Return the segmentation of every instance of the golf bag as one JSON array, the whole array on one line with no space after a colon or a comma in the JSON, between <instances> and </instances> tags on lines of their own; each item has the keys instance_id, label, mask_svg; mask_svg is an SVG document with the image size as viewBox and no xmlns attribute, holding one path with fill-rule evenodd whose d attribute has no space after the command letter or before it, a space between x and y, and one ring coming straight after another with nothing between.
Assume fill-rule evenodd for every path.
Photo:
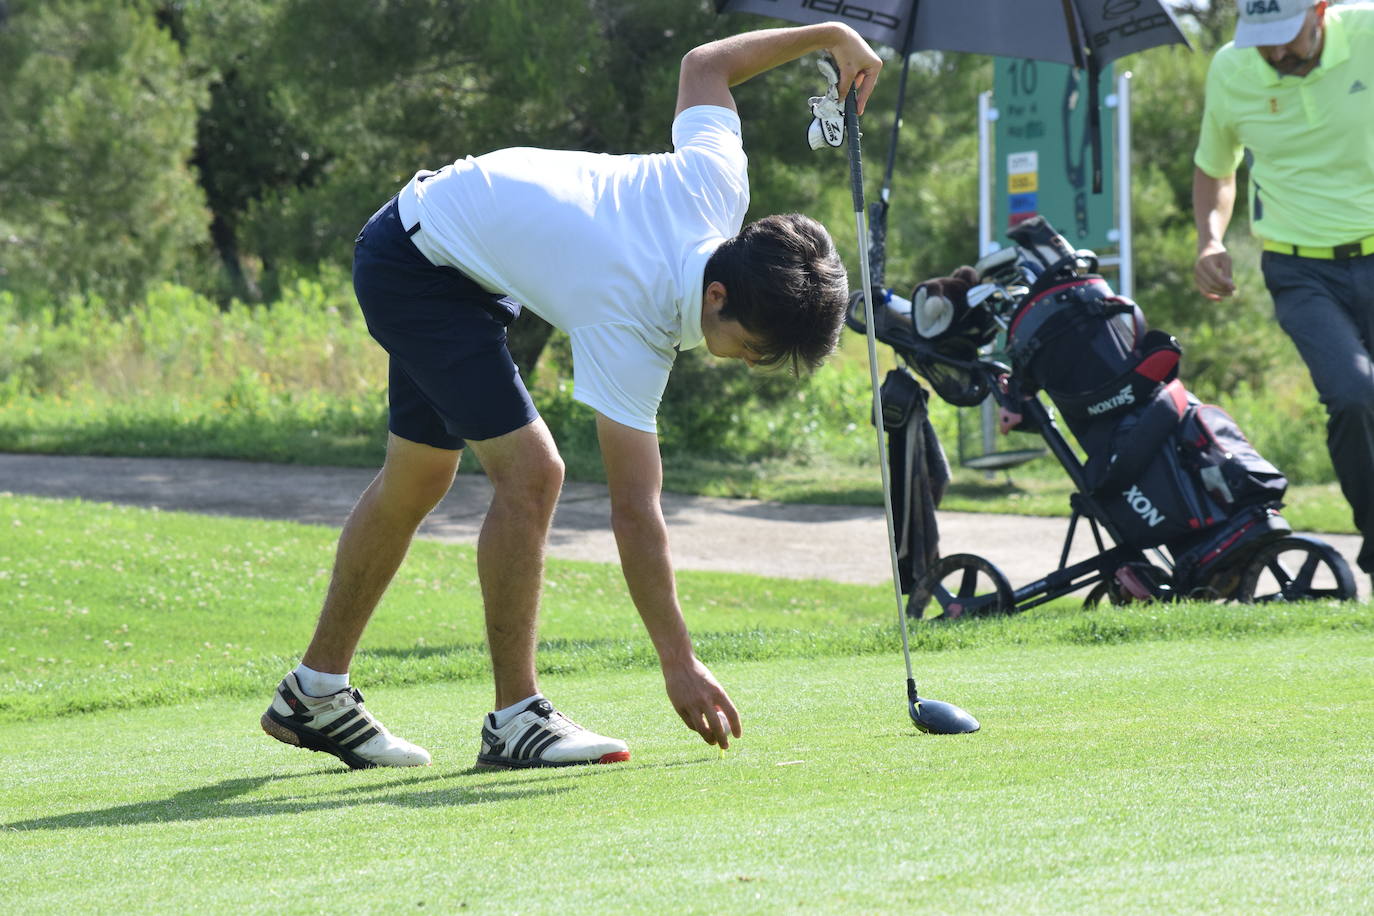
<instances>
[{"instance_id":1,"label":"golf bag","mask_svg":"<svg viewBox=\"0 0 1374 916\"><path fill-rule=\"evenodd\" d=\"M1191 597L1249 601L1354 598L1355 582L1340 552L1318 539L1293 533L1278 511L1288 483L1278 470L1255 451L1231 417L1190 394L1177 377L1182 348L1168 333L1148 329L1139 305L1113 291L1099 273L1093 252L1074 249L1039 216L1008 232L1015 244L985 257L975 265L917 285L909 301L882 289L872 291L872 329L945 403L976 406L991 396L1004 411L1004 426L1038 434L1074 484L1068 528L1057 568L1017 590L994 564L973 553L938 554L933 512L948 476L942 455L926 436L926 400L905 368L893 371L881 389L893 484L900 578L909 617L942 619L1023 611L1086 587L1085 605ZM1069 562L1079 521L1086 521L1099 551L1091 557ZM865 295L852 297L847 322L853 330L867 334ZM1061 429L1060 418L1077 439L1077 451Z\"/></svg>"},{"instance_id":2,"label":"golf bag","mask_svg":"<svg viewBox=\"0 0 1374 916\"><path fill-rule=\"evenodd\" d=\"M1088 491L1126 546L1140 548L1168 545L1181 562L1200 563L1249 535L1281 503L1288 481L1250 445L1233 419L1219 407L1202 404L1177 379L1181 349L1177 340L1163 331L1149 330L1138 304L1115 293L1095 271L1095 260L1085 252L1075 252L1041 217L1021 224L1009 233L1021 250L1023 261L1038 262L1041 270L1008 318L1006 344L1012 367L1008 399L1024 398L1044 390L1087 456L1084 468ZM1194 545L1203 551L1192 557Z\"/></svg>"}]
</instances>

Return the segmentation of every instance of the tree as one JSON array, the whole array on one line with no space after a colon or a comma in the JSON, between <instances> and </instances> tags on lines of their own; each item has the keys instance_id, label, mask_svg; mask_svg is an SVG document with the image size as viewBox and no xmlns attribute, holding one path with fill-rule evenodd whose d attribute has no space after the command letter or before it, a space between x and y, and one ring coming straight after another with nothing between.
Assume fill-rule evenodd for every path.
<instances>
[{"instance_id":1,"label":"tree","mask_svg":"<svg viewBox=\"0 0 1374 916\"><path fill-rule=\"evenodd\" d=\"M363 4L322 0L0 0L0 285L46 297L86 290L125 300L153 281L182 275L222 299L272 301L282 276L347 265L358 226L416 171L503 146L536 145L621 153L667 149L679 58L697 42L770 24L757 16L717 16L707 0L380 0ZM925 52L914 56L889 219L887 283L900 291L977 257L976 94L991 85L991 61L984 56ZM1181 335L1210 316L1198 309L1188 282L1191 161L1207 57L1228 35L1234 14L1228 5L1188 0L1176 5L1200 52L1156 49L1122 65L1135 69L1137 275L1161 301L1145 304ZM813 65L800 61L736 88L751 164L751 219L771 212L804 211L827 223L855 278L857 247L844 151L813 152L805 145L806 99L824 88ZM892 59L864 118L867 197L876 200L891 133L900 61ZM548 340L551 328L527 312L512 329L511 345L518 363L529 373ZM194 273L212 262L217 281Z\"/></svg>"},{"instance_id":2,"label":"tree","mask_svg":"<svg viewBox=\"0 0 1374 916\"><path fill-rule=\"evenodd\" d=\"M239 1L229 7L262 13L257 29L244 29L219 5L189 6L182 12L191 54L217 72L210 108L203 117L198 160L215 215L216 244L226 265L259 264L266 279L273 263L345 262L360 223L419 168L435 168L464 155L515 145L570 147L609 152L653 151L667 148L678 62L684 52L719 24L705 5L665 0L650 2L580 2L409 0L343 6L324 0ZM528 312L512 328L511 345L518 364L530 372L552 329ZM219 36L198 46L197 36ZM220 153L233 144L235 155Z\"/></svg>"},{"instance_id":3,"label":"tree","mask_svg":"<svg viewBox=\"0 0 1374 916\"><path fill-rule=\"evenodd\" d=\"M11 4L0 24L0 224L0 285L40 299L58 300L75 292L92 292L118 302L131 301L154 279L166 278L194 258L195 247L205 239L205 202L187 162L193 145L196 111L205 99L204 86L185 72L176 46L157 25L146 3L113 4L96 0L27 0Z\"/></svg>"},{"instance_id":4,"label":"tree","mask_svg":"<svg viewBox=\"0 0 1374 916\"><path fill-rule=\"evenodd\" d=\"M1210 0L1176 0L1171 4L1176 15L1183 20L1181 24L1190 32L1195 44L1200 50L1213 51L1229 40L1233 32L1237 14L1233 3Z\"/></svg>"}]
</instances>

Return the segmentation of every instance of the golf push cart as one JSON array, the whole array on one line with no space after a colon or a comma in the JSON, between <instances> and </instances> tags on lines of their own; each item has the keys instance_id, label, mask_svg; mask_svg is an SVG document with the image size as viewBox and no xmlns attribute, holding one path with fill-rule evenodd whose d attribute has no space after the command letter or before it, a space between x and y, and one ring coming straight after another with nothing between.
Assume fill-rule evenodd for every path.
<instances>
[{"instance_id":1,"label":"golf push cart","mask_svg":"<svg viewBox=\"0 0 1374 916\"><path fill-rule=\"evenodd\" d=\"M905 366L891 370L882 385L882 410L892 477L895 535L907 616L924 620L1018 612L1085 588L1085 604L1197 598L1251 602L1355 598L1356 590L1350 569L1335 548L1316 538L1294 534L1279 512L1288 481L1257 453L1225 411L1199 402L1177 378L1181 347L1161 330L1148 330L1139 305L1113 292L1099 274L1094 252L1075 249L1040 216L1010 230L1014 244L948 276L918 285L910 301L873 289L875 337L898 354ZM969 552L939 556L934 513L949 472L926 415L927 395L907 367L923 378L941 399L961 408L979 405L990 395L1003 410L1004 424L1038 434L1074 484L1068 528L1057 569L1015 590L994 562ZM1096 556L1068 565L1070 550L1084 520L1097 546ZM866 334L863 291L852 300L846 324ZM1087 458L1072 447L1041 394L1047 396ZM1007 361L988 355L997 340Z\"/></svg>"}]
</instances>

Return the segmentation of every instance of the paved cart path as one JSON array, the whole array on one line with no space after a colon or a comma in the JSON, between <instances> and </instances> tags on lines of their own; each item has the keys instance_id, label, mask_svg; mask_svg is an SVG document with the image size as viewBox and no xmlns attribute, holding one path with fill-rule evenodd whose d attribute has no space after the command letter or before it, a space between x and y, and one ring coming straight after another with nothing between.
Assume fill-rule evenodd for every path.
<instances>
[{"instance_id":1,"label":"paved cart path","mask_svg":"<svg viewBox=\"0 0 1374 916\"><path fill-rule=\"evenodd\" d=\"M0 454L0 491L61 498L75 498L208 514L285 520L338 527L375 472L366 469L299 466L206 459L114 458ZM859 584L883 584L891 581L884 520L881 508L790 504L669 494L663 500L675 563L682 569L746 572L789 578L818 578ZM941 553L977 552L999 566L1015 588L1036 580L1056 566L1067 526L1066 519L972 513L940 512ZM564 489L550 539L550 553L558 558L617 562L605 486L570 482ZM451 492L423 524L421 537L474 544L492 489L482 475L460 475ZM1353 535L1321 535L1353 565L1360 541ZM1083 530L1070 559L1089 557L1091 538ZM1368 577L1356 574L1362 595L1369 595Z\"/></svg>"}]
</instances>

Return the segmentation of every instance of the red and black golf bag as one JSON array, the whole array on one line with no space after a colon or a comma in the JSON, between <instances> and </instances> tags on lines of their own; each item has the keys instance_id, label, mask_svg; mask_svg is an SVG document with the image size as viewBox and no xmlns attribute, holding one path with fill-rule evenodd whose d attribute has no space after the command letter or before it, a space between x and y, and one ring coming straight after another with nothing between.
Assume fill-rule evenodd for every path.
<instances>
[{"instance_id":1,"label":"red and black golf bag","mask_svg":"<svg viewBox=\"0 0 1374 916\"><path fill-rule=\"evenodd\" d=\"M1042 261L1043 269L1008 318L1006 345L1011 362L1010 399L1046 392L1085 453L1084 474L1091 497L1127 546L1145 548L1167 545L1180 563L1198 570L1221 560L1234 546L1265 534L1286 532L1288 526L1274 515L1288 486L1285 477L1250 445L1233 419L1218 407L1201 403L1177 379L1181 348L1172 335L1148 328L1138 304L1114 293L1085 252L1076 252L1041 218L1020 225L1008 233L1023 251Z\"/></svg>"}]
</instances>

